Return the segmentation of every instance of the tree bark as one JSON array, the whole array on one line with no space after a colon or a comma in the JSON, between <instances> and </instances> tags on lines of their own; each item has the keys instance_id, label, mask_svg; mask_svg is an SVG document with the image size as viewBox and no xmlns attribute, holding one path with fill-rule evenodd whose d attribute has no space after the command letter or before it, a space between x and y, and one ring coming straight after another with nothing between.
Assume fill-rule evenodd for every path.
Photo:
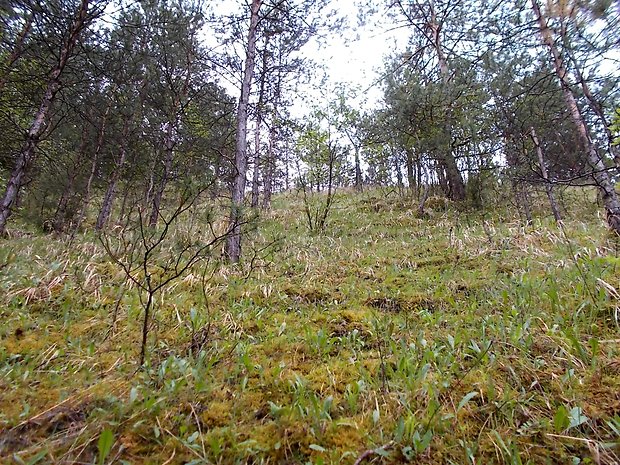
<instances>
[{"instance_id":1,"label":"tree bark","mask_svg":"<svg viewBox=\"0 0 620 465\"><path fill-rule=\"evenodd\" d=\"M459 169L457 165L456 160L452 152L450 152L440 158L440 162L444 166L447 183L448 193L448 197L452 200L457 201L461 201L465 199L466 195L465 185Z\"/></svg>"},{"instance_id":2,"label":"tree bark","mask_svg":"<svg viewBox=\"0 0 620 465\"><path fill-rule=\"evenodd\" d=\"M95 231L101 231L105 226L110 216L116 193L117 184L120 179L125 163L127 155L127 140L129 133L130 117L124 121L122 133L122 137L119 156L109 182L99 215L95 227Z\"/></svg>"},{"instance_id":3,"label":"tree bark","mask_svg":"<svg viewBox=\"0 0 620 465\"><path fill-rule=\"evenodd\" d=\"M47 127L49 114L58 92L63 87L60 78L75 47L81 33L92 17L88 15L89 0L82 0L78 8L60 52L58 62L51 72L42 100L26 135L26 139L21 151L18 156L8 181L4 196L0 202L0 235L5 235L7 221L11 214L20 190L24 183L24 179L36 159L36 150L40 139Z\"/></svg>"},{"instance_id":4,"label":"tree bark","mask_svg":"<svg viewBox=\"0 0 620 465\"><path fill-rule=\"evenodd\" d=\"M255 139L254 144L255 148L254 153L254 164L252 186L251 208L255 208L258 207L259 201L259 186L261 162L260 158L260 139L262 123L262 115L266 82L267 78L268 56L267 48L269 43L268 37L265 38L265 48L263 52L262 69L262 73L260 77L260 87L258 100L256 110L256 118Z\"/></svg>"},{"instance_id":5,"label":"tree bark","mask_svg":"<svg viewBox=\"0 0 620 465\"><path fill-rule=\"evenodd\" d=\"M225 252L228 259L231 263L238 263L241 255L241 231L242 208L246 184L247 162L247 137L248 105L254 72L256 49L256 42L259 19L259 11L263 2L259 0L252 0L250 23L247 42L248 46L244 68L242 85L237 114L237 124L235 166L235 173L232 185L231 200L231 212L229 222L230 233L226 242Z\"/></svg>"},{"instance_id":6,"label":"tree bark","mask_svg":"<svg viewBox=\"0 0 620 465\"><path fill-rule=\"evenodd\" d=\"M430 19L427 26L431 34L431 41L432 45L435 50L437 57L441 76L445 81L449 80L449 70L446 58L443 49L441 39L441 27L438 22L433 0L429 1L430 13Z\"/></svg>"},{"instance_id":7,"label":"tree bark","mask_svg":"<svg viewBox=\"0 0 620 465\"><path fill-rule=\"evenodd\" d=\"M269 132L269 143L267 157L265 161L263 196L263 209L267 210L271 208L271 200L273 188L273 179L275 172L275 151L274 151L276 139L276 131L275 122L272 122Z\"/></svg>"},{"instance_id":8,"label":"tree bark","mask_svg":"<svg viewBox=\"0 0 620 465\"><path fill-rule=\"evenodd\" d=\"M396 174L397 180L397 184L402 193L404 185L403 175L401 167L401 164L398 156L394 157L393 158L394 163L394 167Z\"/></svg>"},{"instance_id":9,"label":"tree bark","mask_svg":"<svg viewBox=\"0 0 620 465\"><path fill-rule=\"evenodd\" d=\"M363 184L361 167L360 154L360 149L358 145L354 145L354 153L355 175L355 189L360 192L364 191L363 190Z\"/></svg>"},{"instance_id":10,"label":"tree bark","mask_svg":"<svg viewBox=\"0 0 620 465\"><path fill-rule=\"evenodd\" d=\"M449 138L450 149L438 157L446 172L447 190L448 196L451 200L460 201L464 200L466 195L464 182L451 147L452 138L451 121L445 128L447 138ZM440 74L445 85L450 81L449 68L444 52L441 40L441 25L438 23L433 1L429 1L430 11L430 18L427 26L431 34L431 42L437 56ZM451 102L449 112L452 113Z\"/></svg>"},{"instance_id":11,"label":"tree bark","mask_svg":"<svg viewBox=\"0 0 620 465\"><path fill-rule=\"evenodd\" d=\"M614 136L610 128L610 123L607 119L603 108L600 102L595 98L590 89L580 70L576 60L572 59L573 67L577 79L580 83L583 93L590 107L599 119L604 129L607 139L609 152L612 156L617 169L620 170L620 146L614 145Z\"/></svg>"},{"instance_id":12,"label":"tree bark","mask_svg":"<svg viewBox=\"0 0 620 465\"><path fill-rule=\"evenodd\" d=\"M414 174L414 155L412 149L406 149L406 166L408 185L410 191L413 192L414 187L416 186L416 182Z\"/></svg>"},{"instance_id":13,"label":"tree bark","mask_svg":"<svg viewBox=\"0 0 620 465\"><path fill-rule=\"evenodd\" d=\"M7 60L3 74L0 80L0 91L1 93L7 82L15 64L22 56L24 43L32 27L33 20L34 18L32 12L26 16L24 25L18 35L14 46Z\"/></svg>"},{"instance_id":14,"label":"tree bark","mask_svg":"<svg viewBox=\"0 0 620 465\"><path fill-rule=\"evenodd\" d=\"M259 172L261 163L260 150L260 141L261 119L260 111L259 109L256 120L255 135L255 139L254 143L255 147L254 158L254 163L252 179L252 185L251 208L257 208L259 201L259 186L260 174Z\"/></svg>"},{"instance_id":15,"label":"tree bark","mask_svg":"<svg viewBox=\"0 0 620 465\"><path fill-rule=\"evenodd\" d=\"M562 220L561 213L553 192L553 187L549 179L545 163L543 151L535 130L532 126L531 131L531 137L536 149L537 154L542 177L544 178L546 192L555 221L558 223Z\"/></svg>"},{"instance_id":16,"label":"tree bark","mask_svg":"<svg viewBox=\"0 0 620 465\"><path fill-rule=\"evenodd\" d=\"M554 42L553 36L537 0L531 0L533 10L536 16L542 40L552 54L556 75L560 83L566 105L586 152L588 162L593 171L593 176L602 198L606 212L608 224L613 231L620 235L620 201L614 187L611 177L590 136L587 127L567 78L567 70L562 57Z\"/></svg>"},{"instance_id":17,"label":"tree bark","mask_svg":"<svg viewBox=\"0 0 620 465\"><path fill-rule=\"evenodd\" d=\"M152 211L149 220L149 226L152 227L156 226L160 213L161 201L163 197L163 194L172 172L172 166L174 155L174 130L173 125L170 121L166 132L165 149L165 156L163 165L163 171L159 186L153 198Z\"/></svg>"},{"instance_id":18,"label":"tree bark","mask_svg":"<svg viewBox=\"0 0 620 465\"><path fill-rule=\"evenodd\" d=\"M107 106L99 129L90 172L85 188L84 196L81 209L76 221L75 227L73 230L72 236L73 238L81 226L81 225L86 215L87 210L90 204L92 185L96 175L99 160L99 156L103 147L106 129L109 115L111 108L111 100Z\"/></svg>"},{"instance_id":19,"label":"tree bark","mask_svg":"<svg viewBox=\"0 0 620 465\"><path fill-rule=\"evenodd\" d=\"M74 160L72 168L67 169L67 182L59 200L52 224L53 229L55 233L60 234L64 231L67 219L67 214L69 203L75 194L76 186L76 179L80 168L82 167L87 156L86 151L88 136L88 127L86 121L83 125L80 143L76 160Z\"/></svg>"}]
</instances>

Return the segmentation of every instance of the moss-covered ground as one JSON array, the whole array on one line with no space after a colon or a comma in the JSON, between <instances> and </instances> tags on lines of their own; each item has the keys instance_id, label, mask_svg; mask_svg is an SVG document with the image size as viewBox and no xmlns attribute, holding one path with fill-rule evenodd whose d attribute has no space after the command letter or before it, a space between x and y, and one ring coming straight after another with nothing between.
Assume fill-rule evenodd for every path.
<instances>
[{"instance_id":1,"label":"moss-covered ground","mask_svg":"<svg viewBox=\"0 0 620 465\"><path fill-rule=\"evenodd\" d=\"M263 464L289 463L542 464L618 464L620 436L620 248L589 201L571 200L571 214L561 228L541 216L527 227L500 208L486 214L461 212L438 204L428 217L417 218L417 203L392 193L374 191L363 194L339 194L324 235L310 235L305 226L301 200L292 194L280 196L246 244L244 266L236 267L203 261L157 295L146 367L137 369L142 313L139 294L91 235L72 241L32 233L0 242L0 463Z\"/></svg>"}]
</instances>

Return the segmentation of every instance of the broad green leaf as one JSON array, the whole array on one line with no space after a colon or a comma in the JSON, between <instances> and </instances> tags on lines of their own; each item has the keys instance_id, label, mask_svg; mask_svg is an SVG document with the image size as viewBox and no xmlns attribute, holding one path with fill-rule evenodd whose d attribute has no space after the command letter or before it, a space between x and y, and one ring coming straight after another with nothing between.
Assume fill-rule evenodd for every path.
<instances>
[{"instance_id":1,"label":"broad green leaf","mask_svg":"<svg viewBox=\"0 0 620 465\"><path fill-rule=\"evenodd\" d=\"M380 413L378 409L377 409L373 411L373 424L377 425L376 424L379 422L380 417Z\"/></svg>"},{"instance_id":2,"label":"broad green leaf","mask_svg":"<svg viewBox=\"0 0 620 465\"><path fill-rule=\"evenodd\" d=\"M461 410L468 402L478 395L478 391L472 391L464 396L464 397L459 403L457 408L457 412Z\"/></svg>"},{"instance_id":3,"label":"broad green leaf","mask_svg":"<svg viewBox=\"0 0 620 465\"><path fill-rule=\"evenodd\" d=\"M114 443L114 436L113 432L109 429L104 429L100 435L98 442L98 461L99 465L103 465L107 456L108 456L111 450Z\"/></svg>"},{"instance_id":4,"label":"broad green leaf","mask_svg":"<svg viewBox=\"0 0 620 465\"><path fill-rule=\"evenodd\" d=\"M130 403L134 403L136 400L138 396L138 390L135 386L131 388L129 397Z\"/></svg>"},{"instance_id":5,"label":"broad green leaf","mask_svg":"<svg viewBox=\"0 0 620 465\"><path fill-rule=\"evenodd\" d=\"M574 428L583 424L590 419L584 415L582 409L579 407L573 407L569 413L570 423L568 429Z\"/></svg>"},{"instance_id":6,"label":"broad green leaf","mask_svg":"<svg viewBox=\"0 0 620 465\"><path fill-rule=\"evenodd\" d=\"M556 412L554 416L553 423L556 432L560 432L564 431L569 427L570 421L567 409L562 405L561 405Z\"/></svg>"}]
</instances>

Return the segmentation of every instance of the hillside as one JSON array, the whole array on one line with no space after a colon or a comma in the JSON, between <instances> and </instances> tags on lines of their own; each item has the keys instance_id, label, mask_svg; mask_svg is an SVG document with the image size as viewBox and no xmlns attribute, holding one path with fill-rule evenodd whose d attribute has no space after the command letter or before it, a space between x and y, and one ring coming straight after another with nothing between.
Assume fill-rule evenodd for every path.
<instances>
[{"instance_id":1,"label":"hillside","mask_svg":"<svg viewBox=\"0 0 620 465\"><path fill-rule=\"evenodd\" d=\"M541 464L618 463L620 436L619 242L609 233L594 204L575 195L565 224L558 228L541 209L533 225L525 226L499 206L491 213L465 213L431 198L429 217L417 218L417 204L393 192L373 190L363 194L339 193L324 235L308 234L300 198L294 194L275 196L272 210L260 220L239 266L219 264L217 251L157 294L145 368L138 368L142 311L139 293L92 235L78 235L72 243L34 232L2 241L0 252L0 463L74 463L191 464L292 463Z\"/></svg>"}]
</instances>

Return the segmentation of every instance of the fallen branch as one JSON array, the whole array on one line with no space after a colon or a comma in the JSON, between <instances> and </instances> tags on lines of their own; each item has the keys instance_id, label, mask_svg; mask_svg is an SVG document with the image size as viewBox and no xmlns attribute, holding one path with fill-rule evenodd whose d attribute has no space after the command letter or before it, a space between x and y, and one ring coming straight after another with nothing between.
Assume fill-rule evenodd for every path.
<instances>
[{"instance_id":1,"label":"fallen branch","mask_svg":"<svg viewBox=\"0 0 620 465\"><path fill-rule=\"evenodd\" d=\"M375 454L377 454L376 450L382 450L386 451L390 449L394 446L394 441L390 441L390 442L376 449L371 449L367 450L363 453L360 456L354 463L354 465L359 465L364 461L370 457Z\"/></svg>"}]
</instances>

